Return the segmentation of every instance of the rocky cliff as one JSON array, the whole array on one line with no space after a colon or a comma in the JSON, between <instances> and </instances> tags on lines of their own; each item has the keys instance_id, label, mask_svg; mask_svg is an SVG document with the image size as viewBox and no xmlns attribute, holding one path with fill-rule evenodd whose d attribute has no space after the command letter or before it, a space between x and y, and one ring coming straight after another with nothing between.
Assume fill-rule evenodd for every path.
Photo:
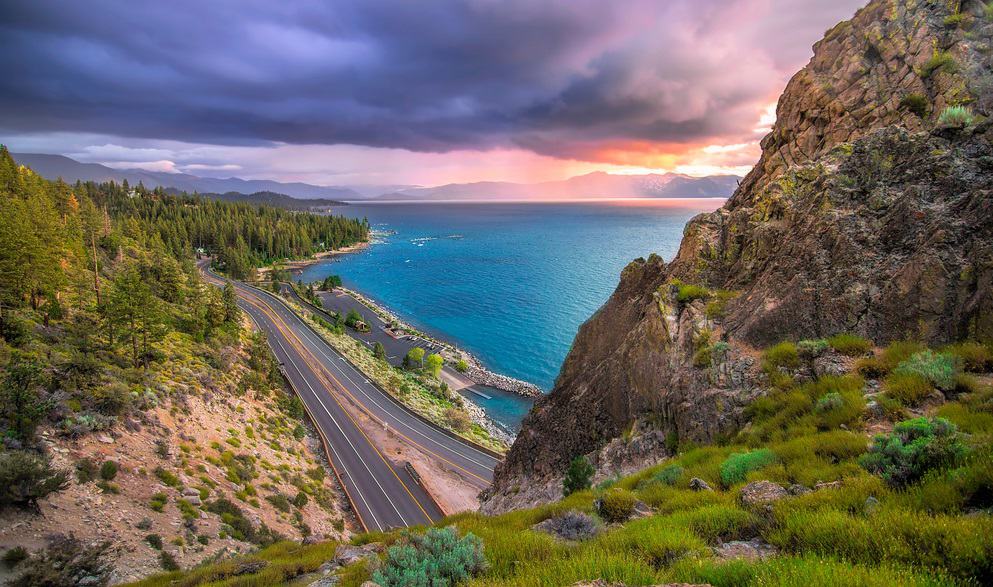
<instances>
[{"instance_id":1,"label":"rocky cliff","mask_svg":"<svg viewBox=\"0 0 993 587\"><path fill-rule=\"evenodd\" d=\"M985 119L993 105L993 12L979 1L945 2L873 0L851 20L835 26L814 48L814 58L789 83L779 102L774 130L762 141L762 157L723 209L694 218L686 228L678 256L668 265L656 255L630 263L612 297L580 330L551 394L537 403L484 499L483 511L495 512L559 497L566 464L577 455L588 455L603 476L665 458L678 441L708 442L735 432L744 422L743 409L769 387L758 367L758 348L781 341L854 333L881 343L910 336L937 343L968 337L993 338L993 131Z\"/></svg>"}]
</instances>

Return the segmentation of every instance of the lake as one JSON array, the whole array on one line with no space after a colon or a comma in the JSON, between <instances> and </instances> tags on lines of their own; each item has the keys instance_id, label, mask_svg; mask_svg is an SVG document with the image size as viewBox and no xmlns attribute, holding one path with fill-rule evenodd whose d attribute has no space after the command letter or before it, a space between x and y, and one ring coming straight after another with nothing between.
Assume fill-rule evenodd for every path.
<instances>
[{"instance_id":1,"label":"lake","mask_svg":"<svg viewBox=\"0 0 993 587\"><path fill-rule=\"evenodd\" d=\"M620 272L631 260L656 252L668 261L676 254L686 222L697 214L718 208L724 200L702 199L694 200L629 200L558 203L446 203L356 204L334 210L349 216L368 219L374 230L381 234L368 249L307 267L299 277L306 282L320 280L331 274L340 274L345 285L369 295L418 328L470 351L492 370L530 381L549 392L580 325L603 304L617 285ZM515 429L530 402L502 398L492 406L480 403L497 420Z\"/></svg>"}]
</instances>

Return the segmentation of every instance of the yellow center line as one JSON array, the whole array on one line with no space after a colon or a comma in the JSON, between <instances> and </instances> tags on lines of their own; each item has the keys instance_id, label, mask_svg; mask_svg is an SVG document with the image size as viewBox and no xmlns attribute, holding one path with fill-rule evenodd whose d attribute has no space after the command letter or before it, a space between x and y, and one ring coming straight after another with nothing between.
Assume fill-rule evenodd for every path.
<instances>
[{"instance_id":1,"label":"yellow center line","mask_svg":"<svg viewBox=\"0 0 993 587\"><path fill-rule=\"evenodd\" d=\"M322 373L327 370L310 352L301 346L301 341L292 331L282 318L272 312L266 303L262 301L253 293L254 302L249 301L252 305L265 314L271 319L276 327L286 339L301 355L310 368L312 373L317 376L330 392L334 387ZM352 422L366 441L376 453L422 512L430 524L432 519L420 502L399 476L389 462L367 435L363 429L342 404L336 394L329 393L345 414ZM317 364L319 369L315 370L311 361Z\"/></svg>"},{"instance_id":2,"label":"yellow center line","mask_svg":"<svg viewBox=\"0 0 993 587\"><path fill-rule=\"evenodd\" d=\"M400 432L395 427L393 433L403 439L409 444L435 457L473 477L481 482L483 489L491 485L489 480L466 469L460 465L453 462L444 456L430 449ZM382 421L382 419L376 416L353 395L336 377L321 364L321 368L337 383L336 389L342 392L349 397L357 408L373 419ZM270 311L268 315L272 315Z\"/></svg>"}]
</instances>

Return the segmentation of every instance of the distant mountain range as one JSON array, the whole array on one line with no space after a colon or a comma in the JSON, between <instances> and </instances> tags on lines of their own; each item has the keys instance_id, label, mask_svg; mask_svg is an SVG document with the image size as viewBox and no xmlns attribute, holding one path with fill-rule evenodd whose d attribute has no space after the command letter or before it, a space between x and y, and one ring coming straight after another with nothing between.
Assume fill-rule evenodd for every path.
<instances>
[{"instance_id":1,"label":"distant mountain range","mask_svg":"<svg viewBox=\"0 0 993 587\"><path fill-rule=\"evenodd\" d=\"M13 157L18 163L29 166L37 173L49 179L61 178L72 183L77 180L98 182L113 181L121 182L125 179L133 185L141 183L150 188L159 187L174 188L180 191L222 194L233 192L248 194L263 192L283 194L296 198L327 198L336 200L357 199L382 193L391 186L378 187L371 193L362 189L338 186L321 186L302 183L288 183L266 180L247 180L239 178L209 178L179 173L155 172L138 169L115 169L100 164L82 163L62 155L14 153Z\"/></svg>"},{"instance_id":2,"label":"distant mountain range","mask_svg":"<svg viewBox=\"0 0 993 587\"><path fill-rule=\"evenodd\" d=\"M375 199L396 200L466 200L481 199L496 200L535 199L550 200L588 198L683 198L730 197L741 178L731 175L696 177L673 173L636 175L618 175L601 172L594 172L565 180L538 183L482 182L446 185L428 188L411 188L379 196Z\"/></svg>"},{"instance_id":3,"label":"distant mountain range","mask_svg":"<svg viewBox=\"0 0 993 587\"><path fill-rule=\"evenodd\" d=\"M444 185L435 187L403 186L322 186L297 182L289 183L267 180L249 180L238 178L210 178L178 173L155 172L138 169L116 169L93 163L82 163L62 155L20 153L12 155L18 163L29 166L43 177L68 181L127 181L132 184L142 183L149 188L160 187L189 192L197 192L228 200L265 202L286 207L301 208L324 207L344 201L487 200L541 199L548 200L587 198L682 198L729 197L734 191L740 178L732 175L695 177L679 174L616 175L596 172L560 181L535 183L483 182ZM290 198L312 200L308 202L289 202Z\"/></svg>"}]
</instances>

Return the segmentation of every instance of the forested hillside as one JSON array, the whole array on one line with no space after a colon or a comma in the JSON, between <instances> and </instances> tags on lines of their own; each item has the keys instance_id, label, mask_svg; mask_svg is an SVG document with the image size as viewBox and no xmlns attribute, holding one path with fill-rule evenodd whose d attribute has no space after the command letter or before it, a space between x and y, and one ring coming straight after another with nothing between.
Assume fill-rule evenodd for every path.
<instances>
[{"instance_id":1,"label":"forested hillside","mask_svg":"<svg viewBox=\"0 0 993 587\"><path fill-rule=\"evenodd\" d=\"M123 571L142 574L141 565L161 554L162 565L189 564L248 543L265 544L285 535L338 534L345 528L336 496L308 444L299 401L285 390L263 338L248 335L231 286L222 291L201 282L194 263L196 247L216 251L234 275L244 275L253 264L278 257L297 257L356 242L367 235L365 222L132 189L114 184L69 184L48 181L15 163L5 148L0 147L0 519L0 545L34 545L50 532L75 532L128 558ZM46 555L30 559L43 568L31 584L57 564L43 556L88 558L86 542L56 541ZM93 568L75 569L104 582L111 571L94 562ZM47 584L72 584L82 577L63 577ZM271 473L259 490L252 483L266 471ZM162 534L173 541L163 551Z\"/></svg>"}]
</instances>

